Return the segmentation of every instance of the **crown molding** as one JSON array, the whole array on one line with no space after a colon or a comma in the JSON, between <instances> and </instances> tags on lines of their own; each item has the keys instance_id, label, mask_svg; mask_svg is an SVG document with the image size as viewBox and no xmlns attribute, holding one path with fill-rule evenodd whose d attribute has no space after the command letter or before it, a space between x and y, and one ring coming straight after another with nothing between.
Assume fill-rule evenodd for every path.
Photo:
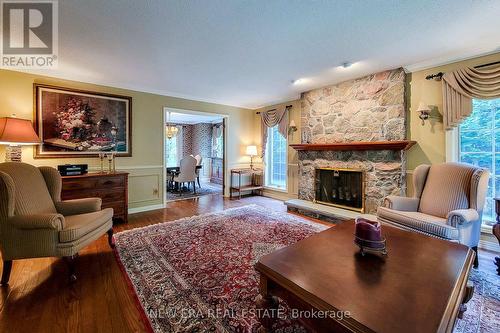
<instances>
[{"instance_id":1,"label":"crown molding","mask_svg":"<svg viewBox=\"0 0 500 333\"><path fill-rule=\"evenodd\" d=\"M472 59L490 55L500 53L500 49L497 49L478 53L477 50L473 51L468 51L461 54L462 55L446 56L440 57L427 60L417 63L409 65L403 66L404 71L407 73L411 73L415 72L434 68L458 62Z\"/></svg>"}]
</instances>

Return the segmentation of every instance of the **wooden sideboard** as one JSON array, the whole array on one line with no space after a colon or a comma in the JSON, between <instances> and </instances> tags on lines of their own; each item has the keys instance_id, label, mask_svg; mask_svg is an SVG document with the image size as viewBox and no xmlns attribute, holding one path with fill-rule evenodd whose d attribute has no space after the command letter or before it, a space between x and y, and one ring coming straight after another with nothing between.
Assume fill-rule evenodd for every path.
<instances>
[{"instance_id":1,"label":"wooden sideboard","mask_svg":"<svg viewBox=\"0 0 500 333\"><path fill-rule=\"evenodd\" d=\"M128 222L128 173L124 172L116 172L112 173L91 173L75 176L62 176L62 192L61 194L62 200L66 200L93 197L98 197L102 199L102 208L113 208L114 212L113 219Z\"/></svg>"}]
</instances>

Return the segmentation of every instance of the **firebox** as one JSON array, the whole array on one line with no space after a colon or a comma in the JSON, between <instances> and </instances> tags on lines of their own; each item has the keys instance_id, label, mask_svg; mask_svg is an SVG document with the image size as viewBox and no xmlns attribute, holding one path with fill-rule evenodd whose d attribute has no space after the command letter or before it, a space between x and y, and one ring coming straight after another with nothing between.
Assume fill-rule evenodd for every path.
<instances>
[{"instance_id":1,"label":"firebox","mask_svg":"<svg viewBox=\"0 0 500 333\"><path fill-rule=\"evenodd\" d=\"M364 173L362 170L354 169L319 168L317 168L315 174L315 202L356 211L364 213Z\"/></svg>"}]
</instances>

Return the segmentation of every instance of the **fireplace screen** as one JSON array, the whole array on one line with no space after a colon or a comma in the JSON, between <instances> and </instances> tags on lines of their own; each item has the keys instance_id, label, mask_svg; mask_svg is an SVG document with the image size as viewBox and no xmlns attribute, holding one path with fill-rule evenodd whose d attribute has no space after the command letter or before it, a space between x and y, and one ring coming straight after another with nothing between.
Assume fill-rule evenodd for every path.
<instances>
[{"instance_id":1,"label":"fireplace screen","mask_svg":"<svg viewBox=\"0 0 500 333\"><path fill-rule=\"evenodd\" d=\"M342 208L358 211L364 213L364 176L363 171L354 169L343 169L321 168L316 170L315 183L315 202L322 203Z\"/></svg>"}]
</instances>

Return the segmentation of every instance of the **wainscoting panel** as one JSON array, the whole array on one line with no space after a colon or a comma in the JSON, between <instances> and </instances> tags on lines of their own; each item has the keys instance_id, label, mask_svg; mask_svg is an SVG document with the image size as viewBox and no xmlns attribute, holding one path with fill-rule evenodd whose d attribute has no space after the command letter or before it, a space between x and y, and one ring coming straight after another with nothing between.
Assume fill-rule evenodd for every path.
<instances>
[{"instance_id":1,"label":"wainscoting panel","mask_svg":"<svg viewBox=\"0 0 500 333\"><path fill-rule=\"evenodd\" d=\"M162 181L163 176L162 167L148 168L135 167L133 168L125 168L119 171L124 171L129 172L129 208L133 209L148 206L162 205L163 192Z\"/></svg>"},{"instance_id":2,"label":"wainscoting panel","mask_svg":"<svg viewBox=\"0 0 500 333\"><path fill-rule=\"evenodd\" d=\"M159 193L160 179L159 175L155 174L149 175L129 175L129 187L135 189L129 193L129 203L140 203L152 201L159 199L160 197Z\"/></svg>"}]
</instances>

